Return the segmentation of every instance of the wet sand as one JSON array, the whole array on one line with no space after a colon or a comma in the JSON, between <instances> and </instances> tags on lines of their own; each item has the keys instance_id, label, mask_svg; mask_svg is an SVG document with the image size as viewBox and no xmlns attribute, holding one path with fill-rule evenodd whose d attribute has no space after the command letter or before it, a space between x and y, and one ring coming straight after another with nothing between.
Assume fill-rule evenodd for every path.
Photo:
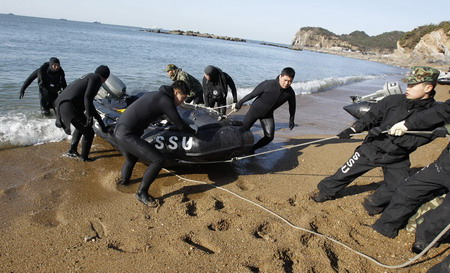
<instances>
[{"instance_id":1,"label":"wet sand","mask_svg":"<svg viewBox=\"0 0 450 273\"><path fill-rule=\"evenodd\" d=\"M414 256L409 250L415 235L402 230L396 239L388 239L373 231L370 227L378 217L367 216L360 203L382 182L382 172L378 168L361 177L343 191L338 199L319 205L308 199L308 195L324 177L330 175L343 164L361 142L362 136L347 140L332 139L321 143L301 146L226 164L205 165L169 168L171 173L162 170L149 192L160 199L162 205L156 209L146 208L133 197L146 166L138 163L134 172L132 185L125 187L115 185L123 159L117 151L99 137L95 139L92 155L97 160L87 163L61 156L69 147L68 141L0 151L0 172L2 176L0 187L0 241L0 272L424 272L447 256L448 244L433 249L410 267L394 270L384 268L327 239L293 228L279 218L255 205L213 186L222 187L235 193L282 216L294 225L329 236L385 264L398 266ZM341 109L352 90L343 90L342 98L332 97L322 94L300 97L296 121L298 125L292 132L287 129L287 118L282 112L277 115L277 139L264 150L331 137L354 121ZM448 139L439 139L421 148L412 154L412 167L417 169L435 160L447 143ZM440 86L438 100L448 99L448 86ZM308 111L315 111L316 115L312 118ZM253 129L258 137L260 127Z\"/></svg>"}]
</instances>

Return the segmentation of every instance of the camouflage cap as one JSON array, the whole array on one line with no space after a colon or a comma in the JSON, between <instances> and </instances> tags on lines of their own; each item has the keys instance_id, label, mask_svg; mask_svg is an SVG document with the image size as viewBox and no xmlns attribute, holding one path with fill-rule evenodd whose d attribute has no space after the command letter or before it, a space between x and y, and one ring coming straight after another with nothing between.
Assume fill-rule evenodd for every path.
<instances>
[{"instance_id":1,"label":"camouflage cap","mask_svg":"<svg viewBox=\"0 0 450 273\"><path fill-rule=\"evenodd\" d=\"M404 80L405 83L410 84L416 84L424 82L427 82L436 83L438 77L440 73L440 71L436 69L430 67L424 66L415 66L413 67L412 67L410 72L409 72Z\"/></svg>"},{"instance_id":2,"label":"camouflage cap","mask_svg":"<svg viewBox=\"0 0 450 273\"><path fill-rule=\"evenodd\" d=\"M166 72L169 72L167 71L178 69L178 67L176 65L172 64L168 64L165 69Z\"/></svg>"}]
</instances>

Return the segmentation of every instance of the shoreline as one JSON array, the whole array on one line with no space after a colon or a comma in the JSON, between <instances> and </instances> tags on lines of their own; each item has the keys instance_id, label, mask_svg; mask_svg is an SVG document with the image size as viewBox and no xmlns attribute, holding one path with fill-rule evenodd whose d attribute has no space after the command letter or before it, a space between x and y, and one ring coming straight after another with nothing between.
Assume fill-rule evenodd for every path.
<instances>
[{"instance_id":1,"label":"shoreline","mask_svg":"<svg viewBox=\"0 0 450 273\"><path fill-rule=\"evenodd\" d=\"M376 62L398 67L406 68L410 68L412 66L429 66L437 69L443 71L447 71L449 65L437 64L424 62L413 62L409 61L404 58L406 60L401 60L397 57L395 57L392 53L388 55L372 54L372 55L360 53L361 52L348 52L332 50L320 49L309 47L303 47L302 49L304 50L326 54L336 55L351 58L363 60Z\"/></svg>"}]
</instances>

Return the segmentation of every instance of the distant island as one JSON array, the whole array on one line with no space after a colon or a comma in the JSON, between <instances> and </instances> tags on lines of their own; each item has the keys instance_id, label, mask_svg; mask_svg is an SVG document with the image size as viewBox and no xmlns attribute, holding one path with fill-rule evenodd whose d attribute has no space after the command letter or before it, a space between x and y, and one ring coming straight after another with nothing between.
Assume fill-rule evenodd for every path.
<instances>
[{"instance_id":1,"label":"distant island","mask_svg":"<svg viewBox=\"0 0 450 273\"><path fill-rule=\"evenodd\" d=\"M191 31L173 30L168 31L159 29L145 29L140 31L165 34L180 35L191 36L207 38L218 39L240 42L246 42L246 40L244 39L225 36L221 36L207 33L203 33Z\"/></svg>"}]
</instances>

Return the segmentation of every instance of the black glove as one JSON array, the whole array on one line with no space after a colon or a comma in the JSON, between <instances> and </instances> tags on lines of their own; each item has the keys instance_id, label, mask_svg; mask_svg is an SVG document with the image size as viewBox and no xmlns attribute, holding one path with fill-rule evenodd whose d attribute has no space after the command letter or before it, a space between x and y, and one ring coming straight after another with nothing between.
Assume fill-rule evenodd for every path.
<instances>
[{"instance_id":1,"label":"black glove","mask_svg":"<svg viewBox=\"0 0 450 273\"><path fill-rule=\"evenodd\" d=\"M371 129L370 129L368 133L369 136L373 137L377 137L381 135L382 133L382 129L379 127L375 127Z\"/></svg>"},{"instance_id":2,"label":"black glove","mask_svg":"<svg viewBox=\"0 0 450 273\"><path fill-rule=\"evenodd\" d=\"M292 130L293 129L295 125L294 120L294 118L290 118L289 123L289 129Z\"/></svg>"},{"instance_id":3,"label":"black glove","mask_svg":"<svg viewBox=\"0 0 450 273\"><path fill-rule=\"evenodd\" d=\"M235 109L238 110L241 108L242 104L243 103L237 102L235 105Z\"/></svg>"},{"instance_id":4,"label":"black glove","mask_svg":"<svg viewBox=\"0 0 450 273\"><path fill-rule=\"evenodd\" d=\"M349 139L351 138L351 134L353 134L356 132L351 128L351 127L344 130L337 135L339 138L340 139Z\"/></svg>"},{"instance_id":5,"label":"black glove","mask_svg":"<svg viewBox=\"0 0 450 273\"><path fill-rule=\"evenodd\" d=\"M24 91L26 90L21 90L19 95L19 99L22 99L24 95Z\"/></svg>"}]
</instances>

